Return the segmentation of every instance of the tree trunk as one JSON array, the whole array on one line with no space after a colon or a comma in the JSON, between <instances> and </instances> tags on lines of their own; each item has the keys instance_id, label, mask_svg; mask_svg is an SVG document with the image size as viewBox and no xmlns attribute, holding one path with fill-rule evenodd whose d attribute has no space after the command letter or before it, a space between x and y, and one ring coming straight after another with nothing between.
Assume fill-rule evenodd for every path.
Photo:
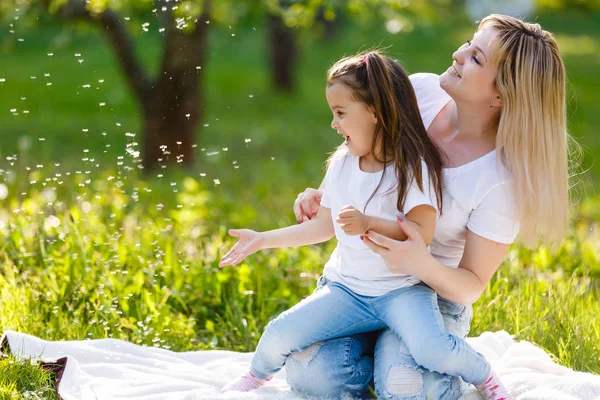
<instances>
[{"instance_id":1,"label":"tree trunk","mask_svg":"<svg viewBox=\"0 0 600 400\"><path fill-rule=\"evenodd\" d=\"M207 24L211 0L205 0L202 14L197 20L193 32L185 32L178 28L178 22L172 17L172 8L168 7L164 15L167 26L160 74L155 81L149 78L135 53L134 45L118 14L109 9L97 14L91 13L85 0L68 0L58 9L58 15L65 19L80 19L99 24L114 52L121 69L143 112L143 139L142 164L146 174L157 167L175 163L188 167L192 166L194 161L193 147L195 128L201 119L203 110L202 95L202 69L207 42L208 28ZM49 10L50 0L42 0L42 4Z\"/></svg>"},{"instance_id":2,"label":"tree trunk","mask_svg":"<svg viewBox=\"0 0 600 400\"><path fill-rule=\"evenodd\" d=\"M202 74L205 61L205 53L208 33L207 14L208 2L206 2L204 12L197 22L193 33L185 33L178 29L173 18L169 18L161 69L151 96L144 109L143 134L144 139L143 152L143 166L146 174L150 173L153 169L175 163L188 168L194 165L195 154L193 146L196 126L202 118L204 112Z\"/></svg>"},{"instance_id":3,"label":"tree trunk","mask_svg":"<svg viewBox=\"0 0 600 400\"><path fill-rule=\"evenodd\" d=\"M332 20L325 18L325 8L321 7L318 12L316 16L316 22L318 27L320 28L323 39L327 41L332 41L334 38L337 30L337 26L336 26L339 16Z\"/></svg>"},{"instance_id":4,"label":"tree trunk","mask_svg":"<svg viewBox=\"0 0 600 400\"><path fill-rule=\"evenodd\" d=\"M269 15L268 17L271 63L270 63L273 85L276 90L284 92L291 92L294 88L293 74L298 54L298 49L294 33L291 29L287 27L279 16Z\"/></svg>"}]
</instances>

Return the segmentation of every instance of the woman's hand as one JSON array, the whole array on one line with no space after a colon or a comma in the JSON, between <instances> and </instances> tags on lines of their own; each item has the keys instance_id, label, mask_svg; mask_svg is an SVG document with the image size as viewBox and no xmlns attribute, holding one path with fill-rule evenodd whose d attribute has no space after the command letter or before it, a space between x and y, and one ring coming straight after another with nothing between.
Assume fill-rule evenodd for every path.
<instances>
[{"instance_id":1,"label":"woman's hand","mask_svg":"<svg viewBox=\"0 0 600 400\"><path fill-rule=\"evenodd\" d=\"M348 235L354 236L359 235L363 233L369 229L369 218L351 205L347 205L342 208L336 220L336 223L340 224L343 231Z\"/></svg>"},{"instance_id":2,"label":"woman's hand","mask_svg":"<svg viewBox=\"0 0 600 400\"><path fill-rule=\"evenodd\" d=\"M398 217L397 221L400 228L408 237L405 241L398 241L379 234L371 230L366 233L361 237L364 243L373 251L381 256L390 271L396 274L407 274L419 277L418 274L420 266L425 264L425 260L429 255L426 245L418 231L405 219Z\"/></svg>"},{"instance_id":3,"label":"woman's hand","mask_svg":"<svg viewBox=\"0 0 600 400\"><path fill-rule=\"evenodd\" d=\"M306 219L310 220L316 216L320 206L320 202L323 195L323 191L310 188L307 188L302 192L298 195L294 203L293 209L298 223L302 223Z\"/></svg>"},{"instance_id":4,"label":"woman's hand","mask_svg":"<svg viewBox=\"0 0 600 400\"><path fill-rule=\"evenodd\" d=\"M229 230L229 235L239 238L238 242L229 250L221 260L218 267L224 267L230 265L236 265L242 261L248 256L262 249L263 240L262 239L261 233L247 229L236 230L236 229Z\"/></svg>"}]
</instances>

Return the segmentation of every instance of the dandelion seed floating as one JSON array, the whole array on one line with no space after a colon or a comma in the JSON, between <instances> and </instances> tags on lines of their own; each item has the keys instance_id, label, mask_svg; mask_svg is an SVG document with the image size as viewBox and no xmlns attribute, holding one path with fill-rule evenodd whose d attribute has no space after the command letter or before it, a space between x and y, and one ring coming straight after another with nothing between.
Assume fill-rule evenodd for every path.
<instances>
[{"instance_id":1,"label":"dandelion seed floating","mask_svg":"<svg viewBox=\"0 0 600 400\"><path fill-rule=\"evenodd\" d=\"M2 184L0 184L0 200L3 200L7 198L8 196L8 189L6 185Z\"/></svg>"}]
</instances>

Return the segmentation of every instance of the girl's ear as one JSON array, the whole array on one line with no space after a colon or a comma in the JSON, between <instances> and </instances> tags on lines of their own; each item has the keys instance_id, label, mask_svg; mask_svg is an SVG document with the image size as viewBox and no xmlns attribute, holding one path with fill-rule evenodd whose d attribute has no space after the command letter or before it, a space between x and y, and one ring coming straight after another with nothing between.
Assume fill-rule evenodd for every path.
<instances>
[{"instance_id":1,"label":"girl's ear","mask_svg":"<svg viewBox=\"0 0 600 400\"><path fill-rule=\"evenodd\" d=\"M371 107L369 107L369 110L372 114L372 120L374 124L377 124L378 120L374 109Z\"/></svg>"}]
</instances>

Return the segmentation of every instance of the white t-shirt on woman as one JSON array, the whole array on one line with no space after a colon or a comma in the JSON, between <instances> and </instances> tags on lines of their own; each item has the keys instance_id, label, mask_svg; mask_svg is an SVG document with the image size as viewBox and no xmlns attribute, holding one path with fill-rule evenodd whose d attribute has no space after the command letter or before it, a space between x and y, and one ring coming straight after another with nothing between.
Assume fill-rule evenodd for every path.
<instances>
[{"instance_id":1,"label":"white t-shirt on woman","mask_svg":"<svg viewBox=\"0 0 600 400\"><path fill-rule=\"evenodd\" d=\"M463 255L467 229L484 238L501 243L510 244L515 240L519 230L519 224L510 173L501 162L497 160L495 150L479 158L457 168L443 168L443 201L442 214L437 221L433 240L430 247L431 254L441 263L450 267L457 267ZM439 76L431 73L419 73L409 76L415 91L420 111L425 126L427 130L434 119L451 98L439 85Z\"/></svg>"}]
</instances>

